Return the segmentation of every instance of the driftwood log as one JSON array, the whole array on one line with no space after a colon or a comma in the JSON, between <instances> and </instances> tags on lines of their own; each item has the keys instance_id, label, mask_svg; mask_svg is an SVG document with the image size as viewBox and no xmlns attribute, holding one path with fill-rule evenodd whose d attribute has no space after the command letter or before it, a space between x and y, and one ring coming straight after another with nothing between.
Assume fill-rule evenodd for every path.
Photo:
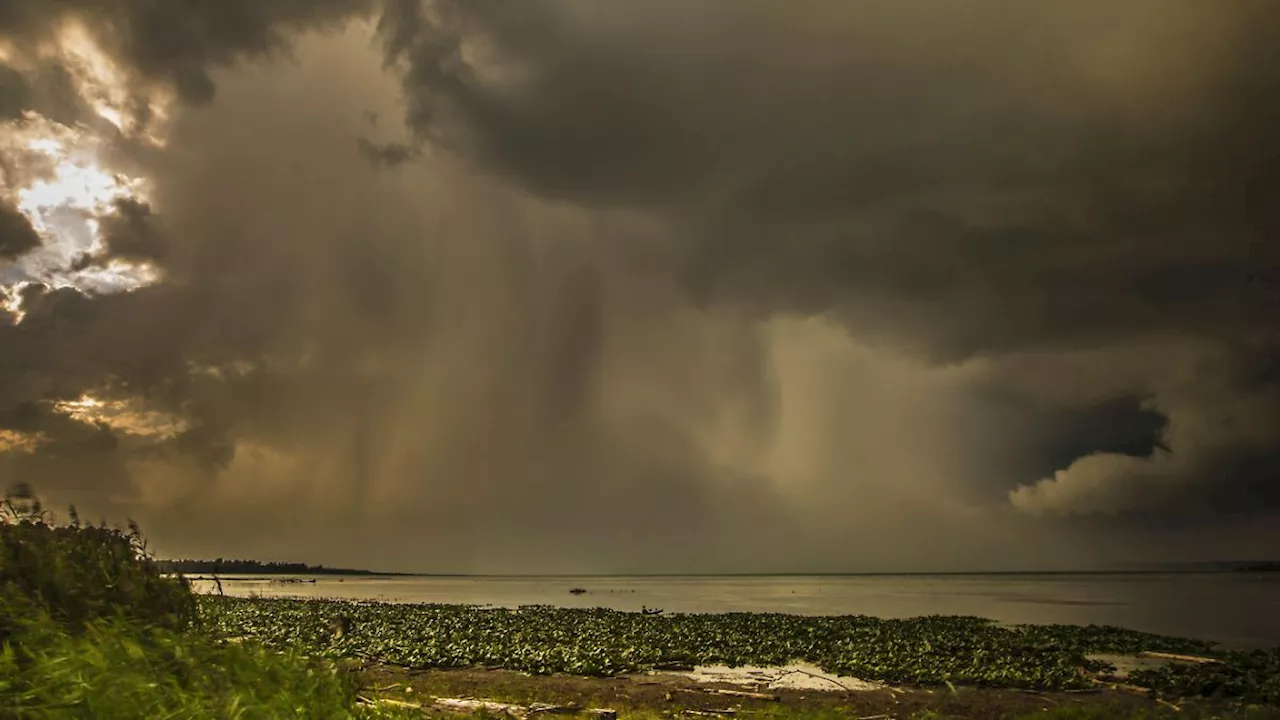
<instances>
[{"instance_id":1,"label":"driftwood log","mask_svg":"<svg viewBox=\"0 0 1280 720\"><path fill-rule=\"evenodd\" d=\"M559 705L535 704L527 706L490 700L466 698L436 698L431 705L438 709L471 713L481 710L488 712L503 713L521 718L525 718L539 714L569 714L584 713L599 720L616 720L617 716L616 710L604 708L583 709L575 705Z\"/></svg>"},{"instance_id":2,"label":"driftwood log","mask_svg":"<svg viewBox=\"0 0 1280 720\"><path fill-rule=\"evenodd\" d=\"M676 688L677 692L692 694L710 694L726 696L739 697L769 701L780 701L780 696L774 694L726 689L712 688Z\"/></svg>"},{"instance_id":3,"label":"driftwood log","mask_svg":"<svg viewBox=\"0 0 1280 720\"><path fill-rule=\"evenodd\" d=\"M1203 664L1222 662L1214 658L1154 651L1144 651L1137 653L1137 657L1156 659Z\"/></svg>"},{"instance_id":4,"label":"driftwood log","mask_svg":"<svg viewBox=\"0 0 1280 720\"><path fill-rule=\"evenodd\" d=\"M777 701L781 698L777 695L765 693L724 689L709 689L708 692L718 695L748 698L753 699L769 701Z\"/></svg>"}]
</instances>

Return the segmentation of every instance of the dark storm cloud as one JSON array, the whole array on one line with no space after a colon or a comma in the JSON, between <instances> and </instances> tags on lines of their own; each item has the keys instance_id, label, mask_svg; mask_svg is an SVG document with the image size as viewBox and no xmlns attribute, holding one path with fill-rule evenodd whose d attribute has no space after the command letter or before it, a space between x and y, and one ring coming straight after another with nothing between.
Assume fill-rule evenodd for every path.
<instances>
[{"instance_id":1,"label":"dark storm cloud","mask_svg":"<svg viewBox=\"0 0 1280 720\"><path fill-rule=\"evenodd\" d=\"M410 122L424 138L441 139L543 194L590 202L680 206L708 223L695 272L704 293L742 294L772 307L837 308L857 328L900 323L888 304L923 316L908 338L945 359L1045 344L1104 341L1141 330L1256 322L1275 289L1242 284L1250 270L1278 259L1263 241L1280 217L1266 198L1276 184L1280 75L1255 61L1276 39L1273 7L1251 2L1199 10L1145 2L1121 12L1093 2L1047 7L996 1L947 6L919 2L846 5L779 3L432 3L397 2L382 26L391 59L404 63Z\"/></svg>"},{"instance_id":2,"label":"dark storm cloud","mask_svg":"<svg viewBox=\"0 0 1280 720\"><path fill-rule=\"evenodd\" d=\"M229 384L191 372L193 364L213 367L260 353L262 348L246 343L245 336L219 332L208 326L220 317L205 304L213 300L206 291L157 286L117 295L89 296L73 288L49 289L36 283L22 289L23 322L0 326L0 342L6 350L0 358L0 427L17 430L39 440L33 453L19 460L24 476L69 501L91 506L129 491L130 478L124 466L132 460L178 456L189 459L200 473L215 470L229 463L231 450L223 398ZM182 427L156 436L152 430L126 427L122 430L88 419L78 419L55 409L57 403L78 400L88 394L102 401L134 401L145 411L159 414ZM116 469L109 473L99 473L93 463ZM120 432L144 433L121 441ZM101 479L93 483L80 476L87 474Z\"/></svg>"},{"instance_id":3,"label":"dark storm cloud","mask_svg":"<svg viewBox=\"0 0 1280 720\"><path fill-rule=\"evenodd\" d=\"M27 218L10 205L0 203L0 261L17 257L40 245L40 238Z\"/></svg>"},{"instance_id":4,"label":"dark storm cloud","mask_svg":"<svg viewBox=\"0 0 1280 720\"><path fill-rule=\"evenodd\" d=\"M1149 452L1128 454L1114 448L1097 448L1036 482L1023 484L1010 495L1015 505L1029 512L1057 514L1101 513L1135 517L1147 522L1172 519L1201 521L1241 515L1273 514L1280 501L1276 479L1277 459L1276 433L1280 431L1280 388L1268 371L1277 351L1274 337L1261 342L1155 348L1151 358L1141 362L1144 384L1152 394L1143 406L1167 418ZM1115 352L1086 360L1081 376L1102 372L1122 376L1131 360ZM1065 369L1061 361L1038 364L1048 373ZM1066 388L1087 382L1067 380Z\"/></svg>"},{"instance_id":5,"label":"dark storm cloud","mask_svg":"<svg viewBox=\"0 0 1280 720\"><path fill-rule=\"evenodd\" d=\"M7 65L0 63L0 121L6 121L18 117L27 105L30 89L25 79L21 73Z\"/></svg>"},{"instance_id":6,"label":"dark storm cloud","mask_svg":"<svg viewBox=\"0 0 1280 720\"><path fill-rule=\"evenodd\" d=\"M162 286L116 296L90 297L72 288L52 290L33 284L22 291L24 322L0 326L6 356L0 362L0 411L19 418L40 409L40 450L29 462L66 455L66 448L84 445L74 438L93 426L47 410L53 403L86 394L144 396L151 409L181 420L187 428L169 441L99 446L104 454L121 453L120 462L137 454L191 456L202 467L224 467L230 458L227 421L206 398L219 394L219 382L209 377L192 377L192 369L261 358L267 337L279 327L269 312L255 311L253 321L228 322L227 309L207 283L183 282L183 287ZM136 2L45 2L41 0L0 6L0 39L22 60L21 66L0 66L0 113L14 118L31 109L61 124L99 126L75 85L75 58L31 52L41 43L57 35L69 20L82 23L119 69L130 92L138 93L153 85L173 87L184 102L203 103L214 97L212 73L250 57L287 54L291 38L303 30L339 27L345 19L368 10L369 2L339 0L319 2L223 2L188 4ZM122 198L100 222L105 254L98 258L82 257L71 269L79 272L117 259L164 263L171 243L148 203ZM0 207L0 258L15 257L39 245L39 238L26 218L6 206ZM146 122L147 104L139 98L129 110ZM103 482L97 495L123 490ZM125 144L108 152L138 150ZM61 475L55 468L45 468L42 474ZM127 485L127 472L113 475Z\"/></svg>"},{"instance_id":7,"label":"dark storm cloud","mask_svg":"<svg viewBox=\"0 0 1280 720\"><path fill-rule=\"evenodd\" d=\"M90 1L32 0L0 6L0 35L21 43L34 43L56 32L60 21L74 18L88 24L117 59L143 79L172 85L185 102L204 102L212 98L216 89L209 73L215 68L227 66L245 57L287 51L289 35L303 29L330 26L370 8L370 0L237 0L189 3L149 2L136 0Z\"/></svg>"},{"instance_id":8,"label":"dark storm cloud","mask_svg":"<svg viewBox=\"0 0 1280 720\"><path fill-rule=\"evenodd\" d=\"M26 110L36 110L46 117L62 124L72 125L88 116L88 109L76 91L73 79L62 64L55 60L45 60L25 64L21 67L0 64L0 121L9 121L19 118ZM4 30L0 28L0 41L6 39Z\"/></svg>"},{"instance_id":9,"label":"dark storm cloud","mask_svg":"<svg viewBox=\"0 0 1280 720\"><path fill-rule=\"evenodd\" d=\"M417 159L421 156L421 148L403 143L378 143L362 137L357 142L358 148L371 162L389 167L395 167Z\"/></svg>"},{"instance_id":10,"label":"dark storm cloud","mask_svg":"<svg viewBox=\"0 0 1280 720\"><path fill-rule=\"evenodd\" d=\"M1068 467L1078 458L1095 453L1113 453L1117 455L1143 457L1162 446L1161 435L1168 423L1167 418L1151 407L1147 397L1118 395L1067 405L1042 402L1000 384L998 376L990 383L977 384L969 390L954 431L962 443L980 453L1003 456L1003 473L990 475L972 483L967 489L980 502L999 502L1007 497L1009 478L1044 478ZM1008 434L991 435L988 428L999 424L1019 425L1022 429L1011 452Z\"/></svg>"},{"instance_id":11,"label":"dark storm cloud","mask_svg":"<svg viewBox=\"0 0 1280 720\"><path fill-rule=\"evenodd\" d=\"M110 297L28 287L23 323L0 328L0 425L47 443L0 465L0 472L35 480L50 498L137 517L178 554L243 554L408 570L623 571L925 569L1057 564L1089 544L1039 516L1083 513L1182 515L1200 505L1210 520L1275 507L1263 484L1277 425L1264 360L1278 344L1263 331L1276 300L1273 209L1264 201L1274 165L1272 70L1247 59L1270 44L1270 5L944 3L391 2L378 28L389 76L361 31L304 38L290 63L236 64L364 6L360 3L49 4L4 7L0 33L29 40L50 31L53 9L85 16L137 83L172 84L190 102L178 114L168 149L131 158L155 185L150 204L123 202L102 224L109 256L157 262L163 283ZM174 424L163 434L101 429L52 410L87 393ZM23 77L34 97L59 98L56 67ZM370 118L405 118L407 136Z\"/></svg>"},{"instance_id":12,"label":"dark storm cloud","mask_svg":"<svg viewBox=\"0 0 1280 720\"><path fill-rule=\"evenodd\" d=\"M105 308L72 288L52 290L37 284L24 287L20 292L26 316L21 324L0 324L0 408L0 430L15 431L38 441L33 453L7 448L0 455L0 473L5 484L20 480L42 489L53 489L59 501L75 502L78 497L95 508L95 512L105 512L109 498L128 487L129 479L123 463L133 449L111 427L78 419L54 409L57 402L77 400L85 391L103 389L113 381L109 344L97 345L103 339L91 331Z\"/></svg>"},{"instance_id":13,"label":"dark storm cloud","mask_svg":"<svg viewBox=\"0 0 1280 720\"><path fill-rule=\"evenodd\" d=\"M161 261L165 257L169 241L157 226L151 207L146 203L131 199L118 200L112 213L103 220L101 232L109 256L133 260Z\"/></svg>"},{"instance_id":14,"label":"dark storm cloud","mask_svg":"<svg viewBox=\"0 0 1280 720\"><path fill-rule=\"evenodd\" d=\"M1098 405L1151 395L1138 431L1084 424L1044 446L1029 467L1064 470L1073 461L1106 467L1088 501L1053 482L1065 512L1079 499L1088 510L1207 508L1274 508L1259 479L1274 471L1275 440L1241 441L1249 432L1217 432L1194 425L1197 413L1269 428L1274 418L1253 406L1276 393L1275 381L1222 381L1230 399L1215 400L1202 390L1219 382L1201 377L1158 379L1206 342L1232 366L1278 350L1272 335L1250 350L1241 345L1280 319L1275 191L1280 188L1280 71L1257 60L1280 42L1277 8L1263 1L1220 5L963 3L579 3L395 2L381 25L389 60L403 71L409 122L423 139L457 151L545 196L601 206L619 205L670 210L697 227L686 271L693 299L703 304L741 306L758 313L827 313L863 340L948 363L1029 352L1060 353L1123 347L1146 338L1180 338L1123 385L1090 371L1108 391ZM1169 425L1154 444L1129 437L1151 435L1152 413ZM1036 383L1056 382L1046 361Z\"/></svg>"},{"instance_id":15,"label":"dark storm cloud","mask_svg":"<svg viewBox=\"0 0 1280 720\"><path fill-rule=\"evenodd\" d=\"M373 49L348 37L337 50L311 39L301 51L312 63L219 79L219 99L178 119L168 153L156 154L142 170L155 186L154 205L120 202L101 224L107 253L96 266L115 258L155 260L165 271L162 284L115 295L89 296L73 290L28 289L23 322L1 329L0 407L38 409L40 423L23 425L38 446L0 463L0 474L32 478L48 501L110 516L133 515L179 552L224 552L229 541L253 554L299 554L352 564L453 569L652 570L673 567L711 569L746 557L781 558L739 519L752 516L785 538L788 512L761 473L712 461L698 435L722 423L716 409L723 396L750 410L762 368L734 358L762 352L747 330L728 325L716 349L703 346L699 318L686 318L678 293L629 276L643 270L595 244L595 235L655 237L645 224L546 206L521 192L482 181L455 166L405 165L417 190L408 198L368 163L357 142L361 112L394 96L394 82L368 99L366 72L380 69ZM92 456L68 451L97 428L54 411L55 404L86 394L160 416L175 426L164 435L139 432L115 419L116 445ZM338 89L351 112L332 112L330 93ZM350 48L365 49L364 67L351 68ZM666 326L683 317L678 337ZM460 536L483 539L459 547Z\"/></svg>"},{"instance_id":16,"label":"dark storm cloud","mask_svg":"<svg viewBox=\"0 0 1280 720\"><path fill-rule=\"evenodd\" d=\"M102 251L96 254L84 253L72 263L72 270L79 271L95 267L104 267L117 260L162 264L168 252L171 241L166 235L150 204L133 198L123 198L114 202L110 212L99 220L99 233L103 246Z\"/></svg>"}]
</instances>

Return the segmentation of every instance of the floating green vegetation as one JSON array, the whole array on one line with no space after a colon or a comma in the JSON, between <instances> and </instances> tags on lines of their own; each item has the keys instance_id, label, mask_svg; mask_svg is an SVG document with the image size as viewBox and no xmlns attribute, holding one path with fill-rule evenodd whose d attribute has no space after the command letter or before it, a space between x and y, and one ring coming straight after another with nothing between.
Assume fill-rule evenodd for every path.
<instances>
[{"instance_id":1,"label":"floating green vegetation","mask_svg":"<svg viewBox=\"0 0 1280 720\"><path fill-rule=\"evenodd\" d=\"M1205 666L1251 679L1197 685L1183 668L1142 677L1152 688L1182 695L1184 689L1252 700L1273 699L1259 673L1275 670L1276 654L1243 665L1246 655L1216 652L1212 644L1109 627L1033 626L1004 627L982 618L934 616L892 621L863 616L811 617L777 614L650 615L601 609L574 609L539 606L505 609L450 605L421 605L312 600L203 597L200 609L208 627L225 636L251 636L272 647L299 647L314 655L374 657L389 663L415 667L498 667L541 674L605 675L683 665L778 665L806 661L830 672L901 684L944 684L1051 689L1085 688L1094 683L1087 670L1103 670L1104 666L1086 659L1086 654L1155 651L1223 656L1224 663ZM336 639L330 630L338 617L349 617L352 631Z\"/></svg>"},{"instance_id":2,"label":"floating green vegetation","mask_svg":"<svg viewBox=\"0 0 1280 720\"><path fill-rule=\"evenodd\" d=\"M1241 698L1253 702L1280 705L1280 647L1269 651L1228 652L1223 655L1221 663L1191 664L1173 664L1160 668L1137 671L1130 676L1129 681L1147 687L1159 688L1162 693L1172 696Z\"/></svg>"}]
</instances>

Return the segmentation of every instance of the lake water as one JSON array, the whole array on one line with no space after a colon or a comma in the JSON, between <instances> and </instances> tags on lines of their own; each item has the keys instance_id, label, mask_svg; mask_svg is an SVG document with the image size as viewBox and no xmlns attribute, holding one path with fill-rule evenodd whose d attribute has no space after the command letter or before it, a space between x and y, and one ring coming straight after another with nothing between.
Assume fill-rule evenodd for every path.
<instances>
[{"instance_id":1,"label":"lake water","mask_svg":"<svg viewBox=\"0 0 1280 720\"><path fill-rule=\"evenodd\" d=\"M632 611L647 607L688 614L739 611L826 615L862 614L894 619L926 615L974 615L1006 623L1106 624L1165 634L1201 638L1239 647L1280 647L1280 573L1174 573L1166 574L1058 574L765 577L315 577L315 583L285 583L261 577L222 576L223 590L227 595L256 595L484 605L514 607L531 603L571 607L604 607ZM196 581L197 591L213 592L212 582ZM571 588L584 588L585 594L569 594Z\"/></svg>"}]
</instances>

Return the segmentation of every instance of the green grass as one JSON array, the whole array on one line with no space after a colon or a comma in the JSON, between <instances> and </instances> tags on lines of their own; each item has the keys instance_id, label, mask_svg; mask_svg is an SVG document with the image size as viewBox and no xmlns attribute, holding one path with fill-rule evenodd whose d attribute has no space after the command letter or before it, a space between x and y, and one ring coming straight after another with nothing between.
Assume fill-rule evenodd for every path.
<instances>
[{"instance_id":1,"label":"green grass","mask_svg":"<svg viewBox=\"0 0 1280 720\"><path fill-rule=\"evenodd\" d=\"M185 718L198 719L404 717L403 713L358 707L354 679L331 663L305 659L292 652L266 649L257 644L220 642L199 627L194 596L185 581L164 577L145 553L145 546L136 526L127 531L70 524L58 525L21 494L0 503L0 718Z\"/></svg>"},{"instance_id":2,"label":"green grass","mask_svg":"<svg viewBox=\"0 0 1280 720\"><path fill-rule=\"evenodd\" d=\"M217 644L198 636L159 628L142 629L116 621L93 621L81 633L68 633L57 624L46 620L29 623L20 634L20 646L9 645L0 656L0 716L38 718L353 718L355 694L351 680L332 667L308 663L293 655L273 652L258 647Z\"/></svg>"}]
</instances>

